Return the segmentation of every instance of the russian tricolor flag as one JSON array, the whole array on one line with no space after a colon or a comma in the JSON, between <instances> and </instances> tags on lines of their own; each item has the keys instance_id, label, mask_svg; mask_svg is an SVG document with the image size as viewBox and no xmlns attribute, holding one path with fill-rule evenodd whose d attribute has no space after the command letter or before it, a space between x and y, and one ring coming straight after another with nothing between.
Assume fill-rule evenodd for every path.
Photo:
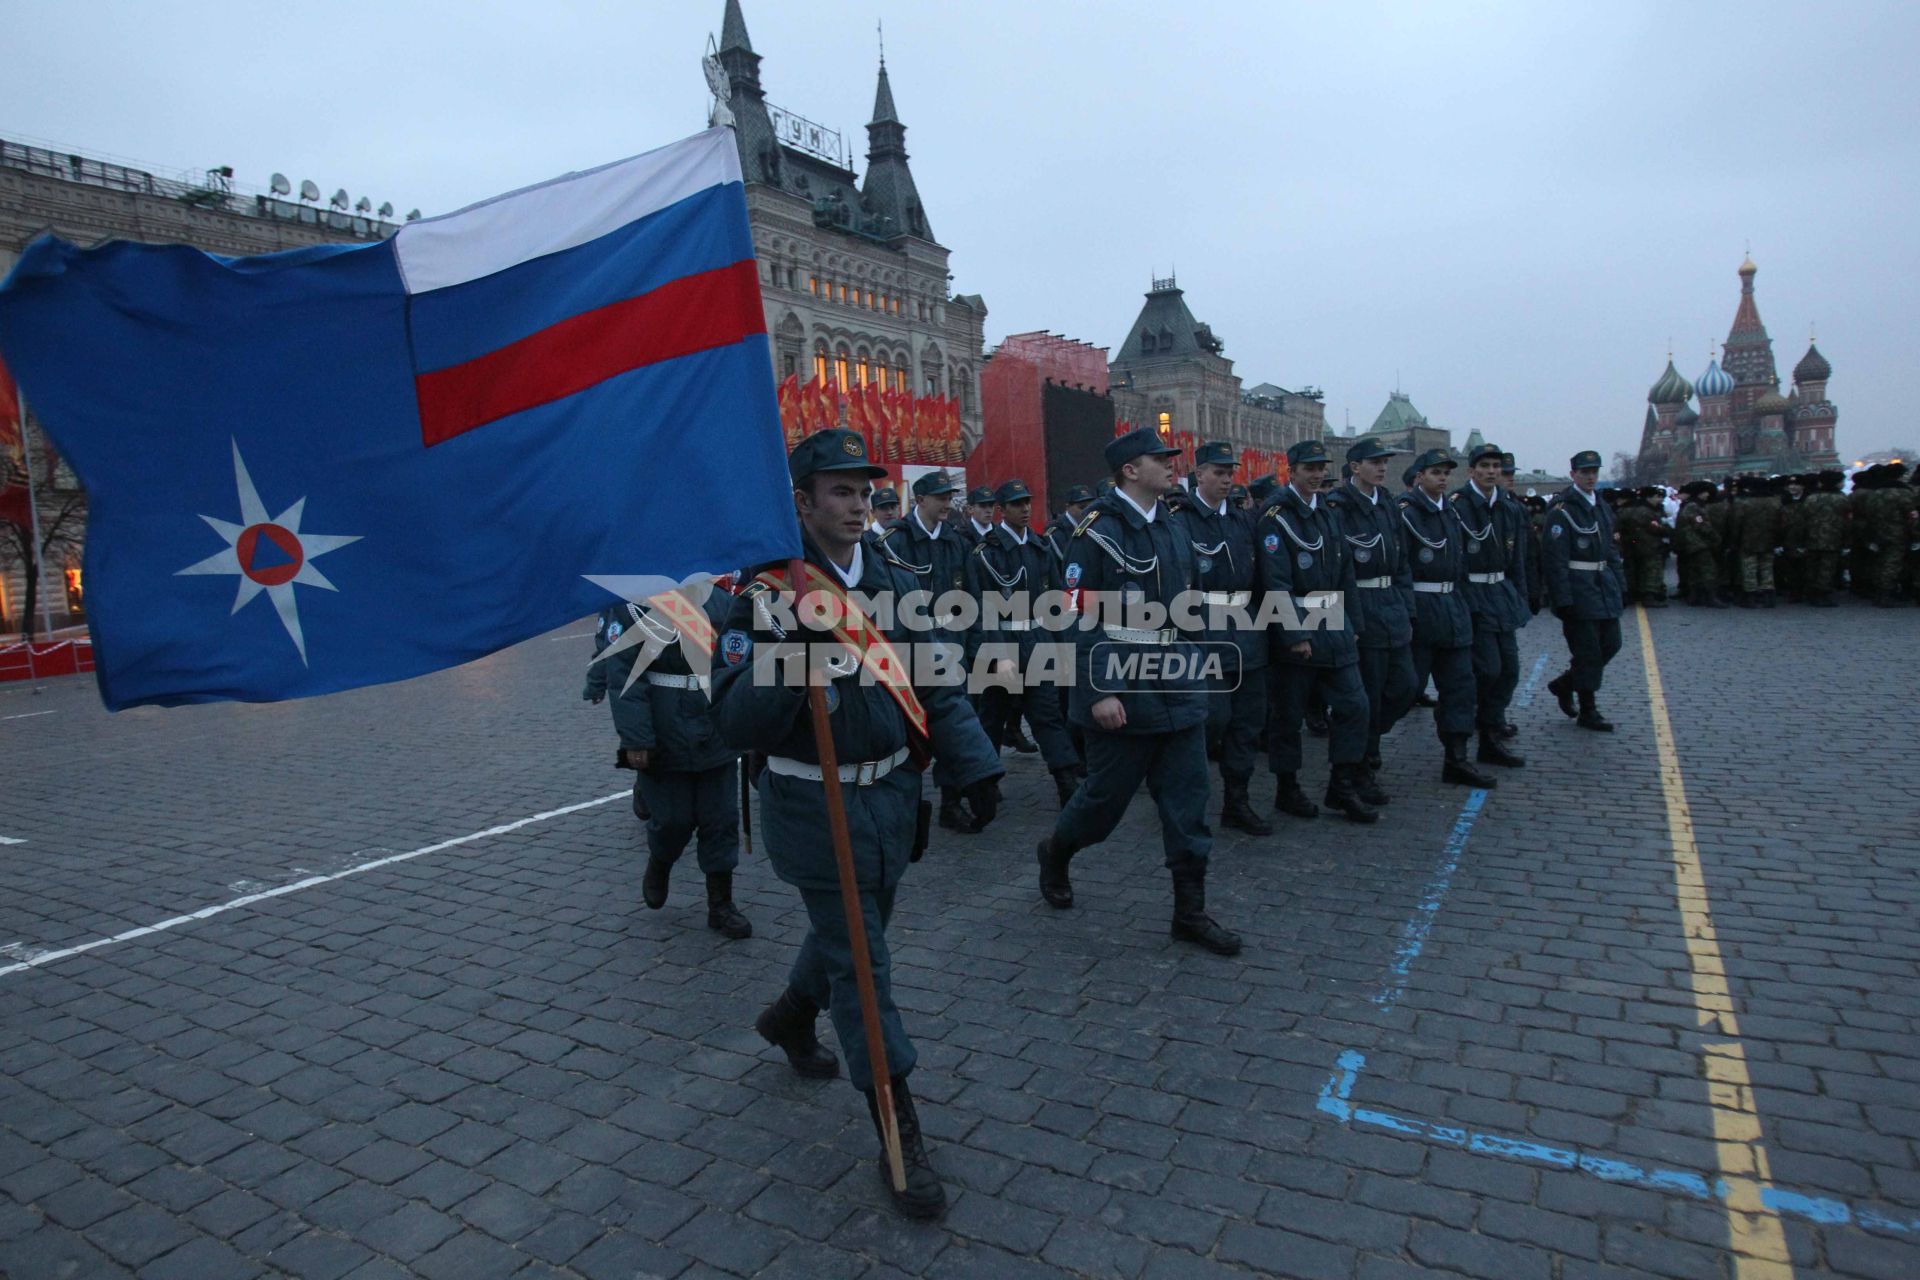
<instances>
[{"instance_id":1,"label":"russian tricolor flag","mask_svg":"<svg viewBox=\"0 0 1920 1280\"><path fill-rule=\"evenodd\" d=\"M0 347L32 406L86 486L91 504L85 581L102 691L109 705L298 697L403 677L466 661L596 611L612 599L600 582L637 592L796 554L798 541L737 154L731 130L714 129L675 145L409 225L384 244L315 247L248 259L218 258L190 248L116 242L85 250L49 237L32 243L0 292Z\"/></svg>"}]
</instances>

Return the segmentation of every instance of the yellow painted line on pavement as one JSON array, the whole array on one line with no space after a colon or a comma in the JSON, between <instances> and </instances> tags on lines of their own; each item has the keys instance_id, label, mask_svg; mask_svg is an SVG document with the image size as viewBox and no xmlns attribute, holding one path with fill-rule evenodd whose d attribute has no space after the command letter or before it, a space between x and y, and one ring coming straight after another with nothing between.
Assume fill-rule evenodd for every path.
<instances>
[{"instance_id":1,"label":"yellow painted line on pavement","mask_svg":"<svg viewBox=\"0 0 1920 1280\"><path fill-rule=\"evenodd\" d=\"M1709 902L1647 612L1638 606L1636 613L1670 837L1676 896L1690 962L1692 992L1701 1030L1726 1039L1708 1039L1702 1061L1713 1122L1718 1169L1725 1187L1729 1238L1737 1280L1772 1280L1794 1275L1780 1219L1763 1201L1762 1189L1772 1181L1753 1090Z\"/></svg>"}]
</instances>

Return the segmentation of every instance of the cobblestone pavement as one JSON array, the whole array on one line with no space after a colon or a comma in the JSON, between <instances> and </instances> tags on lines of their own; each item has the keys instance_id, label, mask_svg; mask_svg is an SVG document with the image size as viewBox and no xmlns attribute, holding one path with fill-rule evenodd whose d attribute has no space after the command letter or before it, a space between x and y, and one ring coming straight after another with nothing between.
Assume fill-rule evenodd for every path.
<instances>
[{"instance_id":1,"label":"cobblestone pavement","mask_svg":"<svg viewBox=\"0 0 1920 1280\"><path fill-rule=\"evenodd\" d=\"M863 1103L846 1084L798 1081L750 1030L753 1014L778 989L804 925L796 896L749 856L737 884L757 936L732 944L705 930L690 860L660 913L639 906L640 847L605 713L578 700L583 627L432 678L305 703L104 713L84 682L0 695L0 1271L16 1279L134 1274L156 1280L705 1276L1391 1276L1448 1272L1481 1277L1920 1275L1920 886L1920 737L1912 729L1913 612L1655 612L1649 620L1679 768L1663 770L1637 617L1601 701L1620 728L1611 738L1575 730L1543 688L1563 650L1550 618L1525 632L1520 744L1530 763L1488 795L1443 786L1424 712L1388 740L1386 782L1397 798L1378 827L1288 820L1266 841L1224 833L1215 848L1212 906L1249 944L1233 961L1170 944L1157 832L1143 798L1110 843L1076 859L1077 910L1056 914L1037 900L1032 849L1055 805L1037 761L1011 756L1006 815L980 837L942 836L908 880L893 929L897 988L922 1055L914 1086L954 1203L940 1225L908 1225L886 1209Z\"/></svg>"}]
</instances>

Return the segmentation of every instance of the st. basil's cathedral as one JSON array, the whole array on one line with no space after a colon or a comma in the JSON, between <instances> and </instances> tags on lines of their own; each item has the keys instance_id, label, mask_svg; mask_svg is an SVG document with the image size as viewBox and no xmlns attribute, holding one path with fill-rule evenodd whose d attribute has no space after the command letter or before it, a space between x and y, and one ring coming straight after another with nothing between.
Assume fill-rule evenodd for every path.
<instances>
[{"instance_id":1,"label":"st. basil's cathedral","mask_svg":"<svg viewBox=\"0 0 1920 1280\"><path fill-rule=\"evenodd\" d=\"M1677 486L1694 479L1719 479L1728 475L1802 473L1839 465L1834 440L1838 411L1826 394L1832 366L1812 343L1793 369L1794 390L1782 396L1770 339L1758 312L1754 288L1757 267L1749 258L1740 265L1741 294L1736 315L1721 353L1692 384L1678 372L1670 357L1666 370L1650 390L1639 456L1640 482Z\"/></svg>"}]
</instances>

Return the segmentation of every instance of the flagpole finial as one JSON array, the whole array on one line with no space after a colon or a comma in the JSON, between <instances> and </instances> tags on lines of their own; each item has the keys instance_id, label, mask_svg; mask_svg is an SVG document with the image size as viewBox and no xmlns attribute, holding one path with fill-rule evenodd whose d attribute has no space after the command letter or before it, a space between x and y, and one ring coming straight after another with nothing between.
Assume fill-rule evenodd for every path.
<instances>
[{"instance_id":1,"label":"flagpole finial","mask_svg":"<svg viewBox=\"0 0 1920 1280\"><path fill-rule=\"evenodd\" d=\"M876 30L878 42L880 67L884 69L885 65L884 33L883 20L876 19Z\"/></svg>"}]
</instances>

